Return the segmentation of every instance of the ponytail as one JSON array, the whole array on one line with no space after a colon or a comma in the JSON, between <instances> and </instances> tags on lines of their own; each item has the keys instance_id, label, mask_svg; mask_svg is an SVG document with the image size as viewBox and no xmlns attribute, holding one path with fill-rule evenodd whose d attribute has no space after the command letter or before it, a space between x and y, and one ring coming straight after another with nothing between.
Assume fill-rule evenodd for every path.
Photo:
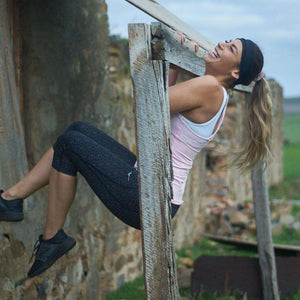
<instances>
[{"instance_id":1,"label":"ponytail","mask_svg":"<svg viewBox=\"0 0 300 300\"><path fill-rule=\"evenodd\" d=\"M263 78L260 80L256 81L252 91L248 105L247 120L247 140L243 149L237 153L233 163L235 165L242 171L252 169L259 160L263 160L267 163L269 157L271 157L270 147L272 130L272 104L270 94L270 88L268 82Z\"/></svg>"}]
</instances>

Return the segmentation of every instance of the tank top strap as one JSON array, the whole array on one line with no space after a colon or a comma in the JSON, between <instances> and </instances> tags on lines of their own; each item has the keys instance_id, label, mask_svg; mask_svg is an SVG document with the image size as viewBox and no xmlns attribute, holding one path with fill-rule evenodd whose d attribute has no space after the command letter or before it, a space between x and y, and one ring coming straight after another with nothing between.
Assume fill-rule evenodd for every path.
<instances>
[{"instance_id":1,"label":"tank top strap","mask_svg":"<svg viewBox=\"0 0 300 300\"><path fill-rule=\"evenodd\" d=\"M219 130L223 122L225 115L228 102L229 96L225 88L223 87L222 86L224 93L224 97L226 97L226 101L221 114L217 122L217 127L214 131L210 138L210 140L213 139L216 134Z\"/></svg>"}]
</instances>

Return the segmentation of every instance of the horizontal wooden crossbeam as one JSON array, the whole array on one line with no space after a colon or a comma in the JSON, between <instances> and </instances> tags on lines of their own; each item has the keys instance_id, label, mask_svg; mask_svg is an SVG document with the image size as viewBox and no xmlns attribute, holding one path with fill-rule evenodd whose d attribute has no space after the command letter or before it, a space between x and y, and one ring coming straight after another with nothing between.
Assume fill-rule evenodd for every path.
<instances>
[{"instance_id":1,"label":"horizontal wooden crossbeam","mask_svg":"<svg viewBox=\"0 0 300 300\"><path fill-rule=\"evenodd\" d=\"M210 41L205 37L176 16L154 0L125 0L132 4L154 18L163 23L169 27L184 34L190 39L195 41L199 46L208 51L215 48L215 44Z\"/></svg>"}]
</instances>

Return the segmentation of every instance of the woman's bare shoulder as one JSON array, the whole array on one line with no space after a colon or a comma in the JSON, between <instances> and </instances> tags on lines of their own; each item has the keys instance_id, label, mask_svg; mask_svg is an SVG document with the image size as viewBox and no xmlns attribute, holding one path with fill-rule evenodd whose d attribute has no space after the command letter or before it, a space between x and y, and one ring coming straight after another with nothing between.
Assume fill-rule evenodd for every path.
<instances>
[{"instance_id":1,"label":"woman's bare shoulder","mask_svg":"<svg viewBox=\"0 0 300 300\"><path fill-rule=\"evenodd\" d=\"M212 102L218 102L222 101L223 97L223 90L222 86L219 82L214 76L210 75L203 75L205 76L198 77L193 79L193 85L195 85L195 89L201 94L201 99L202 105L206 106L204 105L207 103L212 104Z\"/></svg>"},{"instance_id":2,"label":"woman's bare shoulder","mask_svg":"<svg viewBox=\"0 0 300 300\"><path fill-rule=\"evenodd\" d=\"M206 75L201 77L197 77L180 83L170 87L169 91L170 101L170 107L171 113L181 112L197 108L217 105L222 99L223 92L221 86L215 77L208 75Z\"/></svg>"}]
</instances>

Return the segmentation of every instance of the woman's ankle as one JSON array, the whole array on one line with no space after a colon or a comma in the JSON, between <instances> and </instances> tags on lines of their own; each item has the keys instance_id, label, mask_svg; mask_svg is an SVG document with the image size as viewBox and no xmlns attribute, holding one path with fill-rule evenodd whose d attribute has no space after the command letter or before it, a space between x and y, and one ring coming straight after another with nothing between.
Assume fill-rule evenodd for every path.
<instances>
[{"instance_id":1,"label":"woman's ankle","mask_svg":"<svg viewBox=\"0 0 300 300\"><path fill-rule=\"evenodd\" d=\"M52 239L56 234L57 234L58 230L45 230L42 237L44 241Z\"/></svg>"}]
</instances>

